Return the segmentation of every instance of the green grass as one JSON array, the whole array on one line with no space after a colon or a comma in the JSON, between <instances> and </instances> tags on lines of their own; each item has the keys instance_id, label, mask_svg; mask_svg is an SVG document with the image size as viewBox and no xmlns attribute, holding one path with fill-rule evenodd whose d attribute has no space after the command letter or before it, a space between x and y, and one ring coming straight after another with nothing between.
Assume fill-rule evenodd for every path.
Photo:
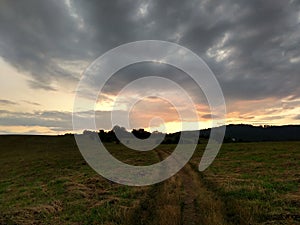
<instances>
[{"instance_id":1,"label":"green grass","mask_svg":"<svg viewBox=\"0 0 300 225\"><path fill-rule=\"evenodd\" d=\"M128 187L109 182L97 174L86 164L77 148L73 138L69 136L53 137L15 136L1 136L0 159L1 168L0 181L0 224L12 223L23 224L31 224L35 221L39 221L44 224L104 224L110 222L113 224L120 224L120 221L126 221L129 214L130 208L134 209L144 194L143 190L148 188L142 188ZM121 158L125 158L121 152L117 151L121 146L116 145L112 145L107 147ZM143 162L148 163L156 157L146 157ZM129 153L125 153L130 156L125 160L132 161L133 159Z\"/></svg>"},{"instance_id":2,"label":"green grass","mask_svg":"<svg viewBox=\"0 0 300 225\"><path fill-rule=\"evenodd\" d=\"M72 136L47 137L43 136L0 136L0 224L31 224L35 223L46 224L153 224L156 218L149 218L158 215L158 206L164 202L165 191L170 191L175 185L176 178L156 185L144 187L131 187L115 184L103 178L90 168L82 157ZM224 214L229 224L300 224L300 142L263 142L261 143L232 143L224 144L218 156L211 166L204 173L197 172L202 183L217 196L221 198L225 206ZM122 145L109 144L105 145L115 157L130 164L139 165L149 165L159 161L156 151L139 152L124 148ZM191 162L195 172L205 145L201 143ZM167 200L173 204L178 204L179 214L182 207L182 201L171 199L173 195L169 195ZM170 152L176 145L163 145L158 148ZM192 203L199 207L202 203L197 201ZM179 188L177 193L184 191Z\"/></svg>"},{"instance_id":3,"label":"green grass","mask_svg":"<svg viewBox=\"0 0 300 225\"><path fill-rule=\"evenodd\" d=\"M300 168L299 164L300 160L300 142L262 142L260 143L238 143L224 144L219 154L213 164L201 175L205 183L221 197L227 206L227 213L233 222L246 224L253 223L292 224L300 224ZM195 166L201 155L203 147L199 147L199 150L193 160Z\"/></svg>"}]
</instances>

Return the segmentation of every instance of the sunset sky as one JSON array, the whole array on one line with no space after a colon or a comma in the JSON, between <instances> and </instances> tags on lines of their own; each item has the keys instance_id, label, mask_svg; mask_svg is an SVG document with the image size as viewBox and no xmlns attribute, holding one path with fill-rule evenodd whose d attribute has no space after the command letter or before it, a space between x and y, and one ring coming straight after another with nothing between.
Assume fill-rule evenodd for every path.
<instances>
[{"instance_id":1,"label":"sunset sky","mask_svg":"<svg viewBox=\"0 0 300 225\"><path fill-rule=\"evenodd\" d=\"M98 0L51 0L47 1L35 0L18 1L14 0L2 0L0 6L0 133L61 134L72 131L72 112L76 88L84 71L90 63L109 50L125 43L142 40L160 40L173 42L181 45L196 53L206 62L217 78L223 91L227 107L226 124L241 123L259 125L300 124L300 1L294 0L201 0L197 1L169 0L116 0L112 1ZM114 102L120 90L128 83L143 76L159 75L173 80L186 89L196 105L199 121L187 121L191 123L199 123L201 128L210 127L210 112L202 92L185 73L169 65L148 62L131 65L117 72L107 83L95 106L98 128L108 130L112 128L109 120L112 109L126 110L126 102L114 107ZM165 121L166 133L180 130L179 118L173 106L165 100L153 97L147 97L138 102L131 112L131 128L149 128L149 122L154 118L161 118ZM133 89L120 97L126 99L146 91L168 93L181 102L184 108L184 99L181 100L174 89L144 84L145 86ZM162 130L162 120L154 120L156 129Z\"/></svg>"}]
</instances>

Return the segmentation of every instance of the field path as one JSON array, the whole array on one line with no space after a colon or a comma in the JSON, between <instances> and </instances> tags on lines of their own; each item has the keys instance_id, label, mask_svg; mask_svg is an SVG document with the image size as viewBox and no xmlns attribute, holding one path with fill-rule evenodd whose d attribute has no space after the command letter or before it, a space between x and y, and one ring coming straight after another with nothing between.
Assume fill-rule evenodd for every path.
<instances>
[{"instance_id":1,"label":"field path","mask_svg":"<svg viewBox=\"0 0 300 225\"><path fill-rule=\"evenodd\" d=\"M210 190L204 185L202 181L198 171L195 171L189 162L185 167L174 176L168 180L163 183L164 187L161 189L161 193L156 198L164 198L162 199L157 199L160 204L163 203L159 208L161 214L162 213L164 208L164 204L171 204L169 203L175 204L174 209L181 209L175 211L181 214L172 218L177 218L177 221L171 220L168 216L170 222L168 224L196 225L203 224L227 224L224 217L223 202ZM158 155L160 159L162 159L171 153L170 152L164 151L159 151ZM162 201L166 197L164 196L173 197L173 201L168 198L167 201ZM173 191L173 195L168 195L169 191ZM163 223L157 223L159 224L167 224L165 222ZM161 215L160 218L165 218ZM170 206L166 207L170 209Z\"/></svg>"}]
</instances>

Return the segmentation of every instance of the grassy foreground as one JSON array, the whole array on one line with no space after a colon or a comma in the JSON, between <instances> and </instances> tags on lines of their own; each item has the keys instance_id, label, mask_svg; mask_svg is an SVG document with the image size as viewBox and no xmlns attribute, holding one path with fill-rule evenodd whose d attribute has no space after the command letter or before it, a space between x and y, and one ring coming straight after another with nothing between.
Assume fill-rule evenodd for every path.
<instances>
[{"instance_id":1,"label":"grassy foreground","mask_svg":"<svg viewBox=\"0 0 300 225\"><path fill-rule=\"evenodd\" d=\"M300 142L236 143L224 144L218 156L212 165L203 174L196 170L205 145L200 144L192 160L177 174L164 182L155 185L144 187L131 187L115 184L101 177L89 167L83 159L72 136L47 137L43 136L0 136L0 224L155 224L300 224ZM161 145L157 150L148 152L138 152L125 149L122 145L108 144L108 148L115 157L134 165L149 165L159 161L167 156L175 146L171 145Z\"/></svg>"}]
</instances>

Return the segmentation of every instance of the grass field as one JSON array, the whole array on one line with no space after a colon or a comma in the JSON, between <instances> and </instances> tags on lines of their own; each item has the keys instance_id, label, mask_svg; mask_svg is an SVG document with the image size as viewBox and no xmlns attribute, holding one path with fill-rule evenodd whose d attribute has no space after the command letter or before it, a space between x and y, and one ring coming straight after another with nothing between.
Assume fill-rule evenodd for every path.
<instances>
[{"instance_id":1,"label":"grass field","mask_svg":"<svg viewBox=\"0 0 300 225\"><path fill-rule=\"evenodd\" d=\"M300 142L229 143L224 145L213 164L204 172L200 173L197 169L205 144L200 144L192 160L177 174L164 182L150 186L142 187L129 187L113 183L100 176L89 167L82 157L72 136L47 137L43 136L0 136L0 224L155 224L276 224L300 224ZM175 145L161 145L155 150L147 152L136 152L115 144L107 144L108 149L115 157L135 165L148 165L159 161L168 155L173 149Z\"/></svg>"}]
</instances>

